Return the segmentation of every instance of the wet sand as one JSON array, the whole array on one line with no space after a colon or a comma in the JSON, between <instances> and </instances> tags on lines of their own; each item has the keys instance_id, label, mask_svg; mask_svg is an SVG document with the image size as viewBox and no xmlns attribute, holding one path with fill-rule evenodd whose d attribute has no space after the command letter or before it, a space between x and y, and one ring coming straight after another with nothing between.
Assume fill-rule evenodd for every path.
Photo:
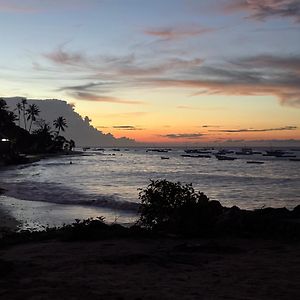
<instances>
[{"instance_id":1,"label":"wet sand","mask_svg":"<svg viewBox=\"0 0 300 300\"><path fill-rule=\"evenodd\" d=\"M74 222L76 218L80 220L102 216L104 216L107 223L117 222L124 225L135 222L137 216L132 213L126 213L115 210L92 206L59 204L55 203L40 201L36 201L22 200L11 197L0 195L0 212L8 218L8 214L13 219L18 220L20 229L29 229L40 230L49 227L61 226L64 224L70 224ZM1 218L0 223L1 225Z\"/></svg>"},{"instance_id":2,"label":"wet sand","mask_svg":"<svg viewBox=\"0 0 300 300\"><path fill-rule=\"evenodd\" d=\"M38 242L18 245L0 250L0 299L7 299L288 299L300 299L300 245L275 241L228 239L209 240L205 239L187 240L165 238L153 239L128 239L112 238L106 240L91 242L66 242L56 241Z\"/></svg>"}]
</instances>

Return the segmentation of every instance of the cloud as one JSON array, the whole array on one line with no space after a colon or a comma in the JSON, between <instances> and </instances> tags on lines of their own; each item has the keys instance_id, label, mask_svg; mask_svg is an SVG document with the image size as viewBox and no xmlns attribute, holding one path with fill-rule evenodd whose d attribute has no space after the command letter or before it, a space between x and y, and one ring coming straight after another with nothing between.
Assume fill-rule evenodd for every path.
<instances>
[{"instance_id":1,"label":"cloud","mask_svg":"<svg viewBox=\"0 0 300 300\"><path fill-rule=\"evenodd\" d=\"M177 70L183 70L199 66L205 61L200 58L196 58L188 60L178 59L180 58L173 58L175 59L170 59L155 65L145 65L133 64L126 66L121 66L117 69L117 73L121 75L142 76L160 75L167 72Z\"/></svg>"},{"instance_id":2,"label":"cloud","mask_svg":"<svg viewBox=\"0 0 300 300\"><path fill-rule=\"evenodd\" d=\"M38 9L31 6L27 5L23 3L20 6L20 3L13 3L11 0L10 2L6 1L0 1L0 12L13 13L34 13L38 11Z\"/></svg>"},{"instance_id":3,"label":"cloud","mask_svg":"<svg viewBox=\"0 0 300 300\"><path fill-rule=\"evenodd\" d=\"M283 70L296 71L294 72L300 73L300 56L298 55L292 55L288 57L281 56L267 55L259 55L251 57L250 57L239 60L237 63L244 66L248 66L249 67L262 69L263 68L275 68Z\"/></svg>"},{"instance_id":4,"label":"cloud","mask_svg":"<svg viewBox=\"0 0 300 300\"><path fill-rule=\"evenodd\" d=\"M65 10L69 11L74 10L81 10L87 8L91 8L95 4L101 0L91 0L87 1L79 0L42 0L44 1L33 0L29 1L29 0L24 1L16 0L0 0L0 12L11 13L25 14L30 13L37 13L51 11L58 11Z\"/></svg>"},{"instance_id":5,"label":"cloud","mask_svg":"<svg viewBox=\"0 0 300 300\"><path fill-rule=\"evenodd\" d=\"M80 66L88 64L88 60L83 53L79 52L75 52L65 51L61 45L59 48L54 51L47 53L43 54L43 56L53 63L59 65L75 65Z\"/></svg>"},{"instance_id":6,"label":"cloud","mask_svg":"<svg viewBox=\"0 0 300 300\"><path fill-rule=\"evenodd\" d=\"M286 57L285 69L278 66L283 63L285 58L268 60L269 68L264 68L254 64L249 64L245 65L245 62L249 62L250 58L242 58L230 63L225 63L220 66L202 66L188 72L188 76L183 77L179 79L169 78L160 78L152 79L152 84L158 87L171 87L196 89L200 90L200 94L206 93L207 94L246 95L272 95L277 97L281 104L296 107L300 107L300 74L295 71L295 66L290 66L291 62ZM197 95L197 91L193 95Z\"/></svg>"},{"instance_id":7,"label":"cloud","mask_svg":"<svg viewBox=\"0 0 300 300\"><path fill-rule=\"evenodd\" d=\"M69 91L67 90L76 91L83 91L91 89L91 88L100 87L108 83L101 82L93 83L95 82L91 82L89 83L80 85L72 86L65 86L61 87L56 91Z\"/></svg>"},{"instance_id":8,"label":"cloud","mask_svg":"<svg viewBox=\"0 0 300 300\"><path fill-rule=\"evenodd\" d=\"M164 27L149 29L144 30L144 34L151 36L157 37L161 39L166 41L173 40L177 40L189 37L197 36L216 31L216 29L196 26L191 26L189 27L182 27L178 28L174 27Z\"/></svg>"},{"instance_id":9,"label":"cloud","mask_svg":"<svg viewBox=\"0 0 300 300\"><path fill-rule=\"evenodd\" d=\"M133 104L132 100L126 101L101 95L113 91L112 87L138 88L166 87L192 89L191 96L210 94L235 95L247 95L260 96L271 95L277 97L282 105L287 105L293 107L300 107L300 59L299 55L278 56L266 54L237 58L232 61L224 62L217 65L210 64L201 58L184 59L180 58L171 58L153 63L153 60L140 60L134 55L116 57L112 56L97 56L89 57L82 52L69 52L61 48L46 55L47 60L63 69L60 73L64 71L69 74L82 74L84 79L93 81L77 85L60 87L57 91L67 91L72 96L82 100L113 102ZM178 105L177 109L199 109L188 105Z\"/></svg>"},{"instance_id":10,"label":"cloud","mask_svg":"<svg viewBox=\"0 0 300 300\"><path fill-rule=\"evenodd\" d=\"M295 130L299 127L293 126L286 126L284 127L273 128L261 129L235 129L217 130L210 130L208 131L215 132L221 132L232 133L249 132L262 132L279 131L286 131Z\"/></svg>"},{"instance_id":11,"label":"cloud","mask_svg":"<svg viewBox=\"0 0 300 300\"><path fill-rule=\"evenodd\" d=\"M263 21L271 17L277 17L288 18L300 23L300 4L299 0L231 0L225 4L223 8L225 12L233 13L241 11L247 13L249 18L257 20Z\"/></svg>"},{"instance_id":12,"label":"cloud","mask_svg":"<svg viewBox=\"0 0 300 300\"><path fill-rule=\"evenodd\" d=\"M197 139L201 138L204 134L198 133L192 133L176 134L172 133L170 134L162 135L160 136L165 137L171 139Z\"/></svg>"},{"instance_id":13,"label":"cloud","mask_svg":"<svg viewBox=\"0 0 300 300\"><path fill-rule=\"evenodd\" d=\"M145 58L139 60L133 54L122 56L110 56L108 55L104 56L100 55L92 56L87 56L84 52L76 51L68 51L64 49L64 44L53 51L48 53L45 53L41 56L57 67L59 67L68 72L73 69L86 73L88 72L92 73L94 78L102 77L114 78L135 77L160 75L168 73L174 73L174 71L179 71L186 70L191 68L198 67L203 64L204 60L201 58L184 59L176 57L165 59L155 63L153 63L153 56L150 60ZM32 62L35 69L41 70L45 69L37 62ZM72 87L63 87L60 89L69 89ZM93 86L99 85L98 83Z\"/></svg>"},{"instance_id":14,"label":"cloud","mask_svg":"<svg viewBox=\"0 0 300 300\"><path fill-rule=\"evenodd\" d=\"M111 127L105 126L96 126L97 129L107 129Z\"/></svg>"},{"instance_id":15,"label":"cloud","mask_svg":"<svg viewBox=\"0 0 300 300\"><path fill-rule=\"evenodd\" d=\"M125 130L142 130L144 129L140 128L130 125L120 125L116 126L113 126L114 129Z\"/></svg>"},{"instance_id":16,"label":"cloud","mask_svg":"<svg viewBox=\"0 0 300 300\"><path fill-rule=\"evenodd\" d=\"M133 100L125 100L114 97L109 96L105 96L91 93L85 92L73 92L69 94L78 100L88 101L101 102L113 103L128 104L145 104L145 102Z\"/></svg>"},{"instance_id":17,"label":"cloud","mask_svg":"<svg viewBox=\"0 0 300 300\"><path fill-rule=\"evenodd\" d=\"M149 112L139 111L135 112L132 112L118 113L109 114L101 115L101 117L108 118L116 118L114 117L121 118L133 118L142 117L148 114L149 114Z\"/></svg>"}]
</instances>

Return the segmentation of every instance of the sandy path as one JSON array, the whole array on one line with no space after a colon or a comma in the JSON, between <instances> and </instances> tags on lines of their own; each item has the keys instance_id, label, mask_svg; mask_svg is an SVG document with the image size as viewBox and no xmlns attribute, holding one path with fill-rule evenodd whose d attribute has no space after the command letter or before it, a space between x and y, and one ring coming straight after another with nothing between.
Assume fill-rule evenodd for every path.
<instances>
[{"instance_id":1,"label":"sandy path","mask_svg":"<svg viewBox=\"0 0 300 300\"><path fill-rule=\"evenodd\" d=\"M269 241L225 240L219 241L195 240L191 241L163 239L154 240L146 239L110 239L96 242L60 242L56 241L19 245L9 248L0 250L0 299L7 299L290 299L300 299L300 245Z\"/></svg>"}]
</instances>

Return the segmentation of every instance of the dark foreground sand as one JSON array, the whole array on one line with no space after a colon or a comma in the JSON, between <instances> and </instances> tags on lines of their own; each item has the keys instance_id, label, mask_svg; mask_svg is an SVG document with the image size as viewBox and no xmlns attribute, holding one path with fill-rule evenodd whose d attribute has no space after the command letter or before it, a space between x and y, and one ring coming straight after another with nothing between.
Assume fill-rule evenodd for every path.
<instances>
[{"instance_id":1,"label":"dark foreground sand","mask_svg":"<svg viewBox=\"0 0 300 300\"><path fill-rule=\"evenodd\" d=\"M195 240L188 240L164 238L154 239L112 238L106 240L91 242L72 242L50 241L17 245L6 248L0 249L0 299L289 299L300 299L300 245L283 242L233 239Z\"/></svg>"}]
</instances>

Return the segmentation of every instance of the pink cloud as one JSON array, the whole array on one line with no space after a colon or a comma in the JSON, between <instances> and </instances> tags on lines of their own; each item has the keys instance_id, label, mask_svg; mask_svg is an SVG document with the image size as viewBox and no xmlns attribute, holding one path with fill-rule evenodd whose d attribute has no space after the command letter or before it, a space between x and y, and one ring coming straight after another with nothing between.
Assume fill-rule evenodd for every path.
<instances>
[{"instance_id":1,"label":"pink cloud","mask_svg":"<svg viewBox=\"0 0 300 300\"><path fill-rule=\"evenodd\" d=\"M211 28L203 28L195 26L189 28L188 27L184 28L184 27L179 28L171 27L160 28L148 29L144 30L144 34L160 38L164 40L176 40L189 37L201 35L215 31L215 29Z\"/></svg>"},{"instance_id":2,"label":"pink cloud","mask_svg":"<svg viewBox=\"0 0 300 300\"><path fill-rule=\"evenodd\" d=\"M38 9L31 6L27 5L23 3L13 3L13 1L0 1L0 12L15 13L34 13L38 11Z\"/></svg>"},{"instance_id":3,"label":"pink cloud","mask_svg":"<svg viewBox=\"0 0 300 300\"><path fill-rule=\"evenodd\" d=\"M115 97L99 95L97 94L86 92L73 92L69 94L78 100L86 101L103 102L109 103L128 104L145 104L145 102L134 100L128 100L120 99Z\"/></svg>"},{"instance_id":4,"label":"pink cloud","mask_svg":"<svg viewBox=\"0 0 300 300\"><path fill-rule=\"evenodd\" d=\"M258 20L264 20L270 17L279 17L290 18L296 21L296 22L300 22L300 4L299 0L230 0L223 8L226 13L232 13L242 11L246 12L250 18Z\"/></svg>"}]
</instances>

